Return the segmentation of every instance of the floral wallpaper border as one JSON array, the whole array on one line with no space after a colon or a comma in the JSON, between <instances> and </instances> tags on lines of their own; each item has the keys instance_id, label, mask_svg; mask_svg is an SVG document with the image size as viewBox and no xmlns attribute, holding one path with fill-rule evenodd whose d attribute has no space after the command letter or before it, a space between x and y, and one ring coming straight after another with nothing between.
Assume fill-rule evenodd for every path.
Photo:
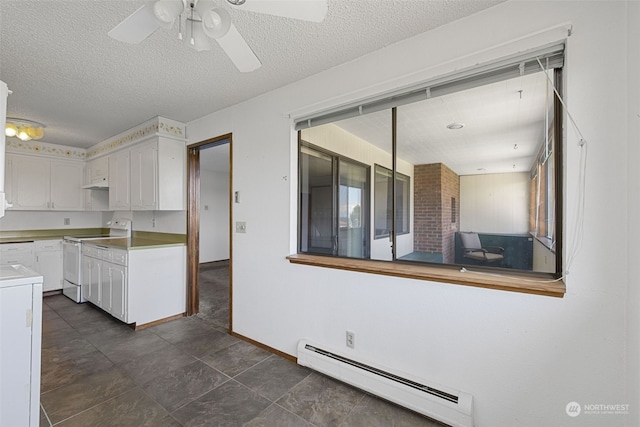
<instances>
[{"instance_id":1,"label":"floral wallpaper border","mask_svg":"<svg viewBox=\"0 0 640 427\"><path fill-rule=\"evenodd\" d=\"M129 145L143 138L156 134L163 134L172 137L177 137L185 140L186 127L184 124L160 117L157 117L132 129L87 149L87 158L92 158L112 151L118 148Z\"/></svg>"},{"instance_id":2,"label":"floral wallpaper border","mask_svg":"<svg viewBox=\"0 0 640 427\"><path fill-rule=\"evenodd\" d=\"M24 141L12 139L6 139L6 151L19 154L22 153L47 156L77 160L85 160L105 154L122 147L130 145L139 140L155 134L176 138L186 139L186 125L161 117L157 117L123 133L86 149L53 144L35 141Z\"/></svg>"},{"instance_id":3,"label":"floral wallpaper border","mask_svg":"<svg viewBox=\"0 0 640 427\"><path fill-rule=\"evenodd\" d=\"M53 156L67 159L78 160L86 160L86 150L81 148L71 147L34 141L17 141L6 139L6 151L16 153L25 153L39 155Z\"/></svg>"}]
</instances>

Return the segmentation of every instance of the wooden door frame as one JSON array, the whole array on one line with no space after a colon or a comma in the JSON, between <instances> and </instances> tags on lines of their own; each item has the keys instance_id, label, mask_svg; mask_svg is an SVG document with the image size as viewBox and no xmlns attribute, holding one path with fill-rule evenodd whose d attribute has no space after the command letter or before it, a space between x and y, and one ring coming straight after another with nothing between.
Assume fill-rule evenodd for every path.
<instances>
[{"instance_id":1,"label":"wooden door frame","mask_svg":"<svg viewBox=\"0 0 640 427\"><path fill-rule=\"evenodd\" d=\"M196 143L187 145L187 299L186 316L196 315L199 311L199 239L200 217L200 150L217 145L221 145L221 141L228 140L229 148L229 255L230 260L229 267L229 331L232 332L232 292L233 288L232 261L233 248L232 241L233 200L232 193L232 151L232 134L230 133Z\"/></svg>"}]
</instances>

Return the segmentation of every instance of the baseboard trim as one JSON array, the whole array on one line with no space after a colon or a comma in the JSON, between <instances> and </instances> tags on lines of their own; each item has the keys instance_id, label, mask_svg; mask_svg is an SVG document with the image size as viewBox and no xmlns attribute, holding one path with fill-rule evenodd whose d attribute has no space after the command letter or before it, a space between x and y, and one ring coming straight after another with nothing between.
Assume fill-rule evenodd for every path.
<instances>
[{"instance_id":1,"label":"baseboard trim","mask_svg":"<svg viewBox=\"0 0 640 427\"><path fill-rule=\"evenodd\" d=\"M168 317L151 322L145 324L139 325L136 323L134 324L133 329L137 331L141 330L157 325L181 318L186 316L186 313L183 313Z\"/></svg>"},{"instance_id":2,"label":"baseboard trim","mask_svg":"<svg viewBox=\"0 0 640 427\"><path fill-rule=\"evenodd\" d=\"M235 332L230 332L230 335L247 342L255 346L270 352L286 359L294 363L297 363L297 357L293 356L271 347L264 344L242 335Z\"/></svg>"}]
</instances>

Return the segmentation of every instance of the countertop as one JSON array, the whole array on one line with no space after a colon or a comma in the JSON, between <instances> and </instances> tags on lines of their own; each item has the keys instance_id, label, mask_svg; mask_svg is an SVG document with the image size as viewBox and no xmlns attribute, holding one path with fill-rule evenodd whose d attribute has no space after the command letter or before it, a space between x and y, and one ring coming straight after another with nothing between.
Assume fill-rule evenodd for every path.
<instances>
[{"instance_id":1,"label":"countertop","mask_svg":"<svg viewBox=\"0 0 640 427\"><path fill-rule=\"evenodd\" d=\"M186 245L186 235L182 234L133 231L131 238L106 238L98 240L88 240L85 242L130 250L151 248L156 247L181 246ZM50 240L61 239L65 236L71 236L76 235L80 236L91 235L108 234L109 229L99 228L93 228L91 229L67 229L6 231L0 232L0 244L9 243L17 243L32 242L40 240Z\"/></svg>"},{"instance_id":2,"label":"countertop","mask_svg":"<svg viewBox=\"0 0 640 427\"><path fill-rule=\"evenodd\" d=\"M0 288L18 286L28 284L39 283L43 282L43 275L21 265L2 265L0 268Z\"/></svg>"},{"instance_id":3,"label":"countertop","mask_svg":"<svg viewBox=\"0 0 640 427\"><path fill-rule=\"evenodd\" d=\"M175 239L155 237L151 238L143 236L133 236L130 238L108 238L96 240L90 240L83 242L89 244L95 244L115 248L130 250L144 249L177 246L183 246L187 243L184 241L176 241ZM167 234L165 233L154 233L157 234Z\"/></svg>"}]
</instances>

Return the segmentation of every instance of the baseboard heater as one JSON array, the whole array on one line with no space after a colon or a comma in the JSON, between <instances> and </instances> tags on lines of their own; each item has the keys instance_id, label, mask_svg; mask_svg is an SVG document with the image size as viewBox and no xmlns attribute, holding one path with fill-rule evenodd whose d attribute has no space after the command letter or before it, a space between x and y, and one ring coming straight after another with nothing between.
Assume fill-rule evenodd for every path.
<instances>
[{"instance_id":1,"label":"baseboard heater","mask_svg":"<svg viewBox=\"0 0 640 427\"><path fill-rule=\"evenodd\" d=\"M298 344L297 363L305 366L371 393L434 419L455 427L473 427L473 395L433 384L428 384L424 381L416 381L361 361L357 361L336 353L330 349L321 347L302 339Z\"/></svg>"}]
</instances>

